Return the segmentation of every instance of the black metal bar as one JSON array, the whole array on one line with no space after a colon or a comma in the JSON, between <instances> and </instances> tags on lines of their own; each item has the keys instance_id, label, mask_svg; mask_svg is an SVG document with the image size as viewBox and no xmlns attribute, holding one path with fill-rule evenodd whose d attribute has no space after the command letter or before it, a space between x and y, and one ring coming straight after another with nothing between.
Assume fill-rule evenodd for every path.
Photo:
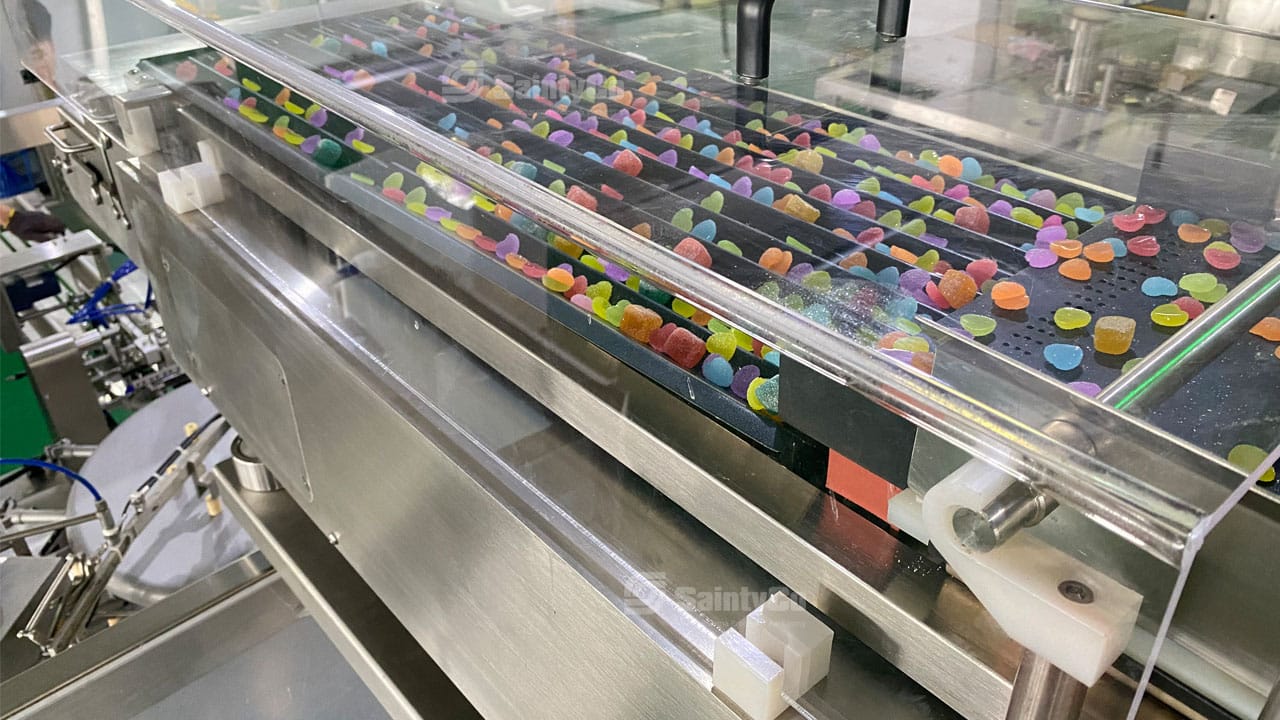
<instances>
[{"instance_id":1,"label":"black metal bar","mask_svg":"<svg viewBox=\"0 0 1280 720\"><path fill-rule=\"evenodd\" d=\"M893 41L906 36L907 28L910 0L878 0L876 28L877 34L884 40Z\"/></svg>"},{"instance_id":2,"label":"black metal bar","mask_svg":"<svg viewBox=\"0 0 1280 720\"><path fill-rule=\"evenodd\" d=\"M774 0L739 0L737 8L737 38L736 57L738 74L744 82L755 84L767 77L769 69L769 53L771 16Z\"/></svg>"}]
</instances>

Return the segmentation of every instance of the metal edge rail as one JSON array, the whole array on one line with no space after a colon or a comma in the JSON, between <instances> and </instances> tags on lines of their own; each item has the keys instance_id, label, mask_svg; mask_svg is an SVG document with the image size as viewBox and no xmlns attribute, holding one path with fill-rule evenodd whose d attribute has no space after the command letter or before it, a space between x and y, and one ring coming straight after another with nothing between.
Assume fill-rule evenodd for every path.
<instances>
[{"instance_id":1,"label":"metal edge rail","mask_svg":"<svg viewBox=\"0 0 1280 720\"><path fill-rule=\"evenodd\" d=\"M162 21L289 84L292 88L415 154L430 159L444 171L478 187L517 210L608 257L641 268L694 303L774 345L785 352L969 452L986 457L1016 478L1036 485L1169 564L1180 564L1187 537L1204 517L1223 503L1207 508L1195 506L1065 445L1023 422L985 406L918 371L896 363L752 293L721 276L643 240L626 229L458 145L411 119L315 73L309 68L163 0L129 0ZM1223 462L1211 472L1232 477L1239 472ZM1044 448L1053 449L1055 462L1043 462ZM1190 466L1206 467L1206 457L1196 456Z\"/></svg>"}]
</instances>

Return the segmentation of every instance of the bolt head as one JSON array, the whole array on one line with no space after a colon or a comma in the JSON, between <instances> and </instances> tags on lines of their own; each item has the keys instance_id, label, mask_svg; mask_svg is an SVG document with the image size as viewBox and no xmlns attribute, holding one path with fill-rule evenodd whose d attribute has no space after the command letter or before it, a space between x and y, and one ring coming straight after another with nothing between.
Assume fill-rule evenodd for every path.
<instances>
[{"instance_id":1,"label":"bolt head","mask_svg":"<svg viewBox=\"0 0 1280 720\"><path fill-rule=\"evenodd\" d=\"M1084 605L1091 604L1095 598L1092 589L1087 585L1082 582L1075 580L1065 580L1059 584L1058 589L1062 596L1072 602Z\"/></svg>"}]
</instances>

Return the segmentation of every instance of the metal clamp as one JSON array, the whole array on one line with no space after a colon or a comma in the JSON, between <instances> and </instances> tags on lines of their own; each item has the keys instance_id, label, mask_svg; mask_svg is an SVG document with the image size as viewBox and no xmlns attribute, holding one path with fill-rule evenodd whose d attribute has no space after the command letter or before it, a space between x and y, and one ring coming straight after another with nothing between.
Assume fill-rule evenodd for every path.
<instances>
[{"instance_id":1,"label":"metal clamp","mask_svg":"<svg viewBox=\"0 0 1280 720\"><path fill-rule=\"evenodd\" d=\"M91 151L97 147L93 142L86 141L76 144L67 144L58 133L72 129L72 124L65 120L43 128L43 133L54 147L60 152L69 155L73 155Z\"/></svg>"}]
</instances>

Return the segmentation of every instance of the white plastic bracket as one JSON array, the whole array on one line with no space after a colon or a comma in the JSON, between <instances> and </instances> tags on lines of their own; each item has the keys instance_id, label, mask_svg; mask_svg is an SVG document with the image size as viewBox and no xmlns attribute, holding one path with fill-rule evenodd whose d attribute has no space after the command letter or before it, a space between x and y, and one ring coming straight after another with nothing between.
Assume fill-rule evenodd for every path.
<instances>
[{"instance_id":1,"label":"white plastic bracket","mask_svg":"<svg viewBox=\"0 0 1280 720\"><path fill-rule=\"evenodd\" d=\"M1040 540L1028 531L1018 532L997 548L983 554L962 546L951 521L955 513L962 508L981 510L1012 482L1004 473L980 461L971 461L924 494L923 506L925 524L928 536L954 570L1011 638L1086 685L1093 685L1125 649L1133 630L1142 596L1089 565Z\"/></svg>"},{"instance_id":2,"label":"white plastic bracket","mask_svg":"<svg viewBox=\"0 0 1280 720\"><path fill-rule=\"evenodd\" d=\"M713 685L719 689L754 720L772 720L786 708L788 699L798 699L828 675L834 632L784 593L778 592L749 614L746 621L746 637L731 628L717 639L713 661Z\"/></svg>"},{"instance_id":3,"label":"white plastic bracket","mask_svg":"<svg viewBox=\"0 0 1280 720\"><path fill-rule=\"evenodd\" d=\"M157 179L165 203L176 213L181 214L202 208L215 203L221 202L224 198L218 157L211 147L201 147L203 159L199 162L158 173Z\"/></svg>"}]
</instances>

